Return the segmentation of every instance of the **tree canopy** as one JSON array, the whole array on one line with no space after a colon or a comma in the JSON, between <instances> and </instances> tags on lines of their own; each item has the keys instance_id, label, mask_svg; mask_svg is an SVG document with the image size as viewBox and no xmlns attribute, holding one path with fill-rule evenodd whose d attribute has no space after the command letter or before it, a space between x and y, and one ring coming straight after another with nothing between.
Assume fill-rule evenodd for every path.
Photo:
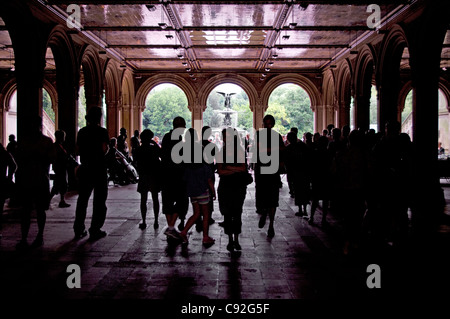
<instances>
[{"instance_id":1,"label":"tree canopy","mask_svg":"<svg viewBox=\"0 0 450 319\"><path fill-rule=\"evenodd\" d=\"M300 134L313 131L313 122L314 118L309 97L305 90L299 86L294 84L286 84L280 86L273 91L269 100L269 106L265 114L272 114L275 118L276 122L275 129L282 134L286 134L292 126L298 127ZM143 113L143 127L151 129L160 138L172 128L172 121L174 117L181 116L186 119L187 127L191 127L191 114L187 106L188 104L187 99L183 91L174 85L165 85L154 89L149 94L146 101L146 107ZM238 129L251 131L253 127L253 114L249 106L249 100L247 94L239 87L235 85L235 94L231 96L231 109L237 112L237 122L235 118L234 120ZM224 103L225 99L223 95L216 93L221 91L221 87L217 86L210 94L207 100L207 106L203 116L203 123L213 128L222 126L224 115L221 111L225 109Z\"/></svg>"},{"instance_id":2,"label":"tree canopy","mask_svg":"<svg viewBox=\"0 0 450 319\"><path fill-rule=\"evenodd\" d=\"M191 113L188 107L188 101L183 91L174 85L165 86L165 85L162 87L153 89L148 95L145 103L146 107L143 113L143 127L150 129L154 132L155 136L162 137L173 128L172 123L173 119L177 116L183 117L186 121L186 127L191 127Z\"/></svg>"}]
</instances>

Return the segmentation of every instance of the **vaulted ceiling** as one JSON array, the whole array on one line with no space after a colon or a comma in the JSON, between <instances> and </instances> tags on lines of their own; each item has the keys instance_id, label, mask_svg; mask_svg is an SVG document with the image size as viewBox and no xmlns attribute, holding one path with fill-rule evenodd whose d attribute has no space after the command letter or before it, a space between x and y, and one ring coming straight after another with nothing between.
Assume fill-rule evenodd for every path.
<instances>
[{"instance_id":1,"label":"vaulted ceiling","mask_svg":"<svg viewBox=\"0 0 450 319\"><path fill-rule=\"evenodd\" d=\"M57 19L67 17L72 12L68 6L75 3L80 9L80 35L90 39L100 52L108 54L135 71L154 72L213 72L228 71L251 72L290 72L322 69L332 63L337 56L356 48L360 42L374 31L368 28L367 21L372 12L367 7L374 1L294 1L290 0L268 1L201 1L163 0L159 1L57 0L50 1L36 0L36 4L41 6ZM9 68L13 63L13 53L8 33L0 19L0 68ZM393 18L408 6L411 1L375 1L380 6L382 22ZM48 68L53 66L51 50L48 50ZM443 52L443 57L450 56L450 52ZM445 40L450 44L450 36Z\"/></svg>"}]
</instances>

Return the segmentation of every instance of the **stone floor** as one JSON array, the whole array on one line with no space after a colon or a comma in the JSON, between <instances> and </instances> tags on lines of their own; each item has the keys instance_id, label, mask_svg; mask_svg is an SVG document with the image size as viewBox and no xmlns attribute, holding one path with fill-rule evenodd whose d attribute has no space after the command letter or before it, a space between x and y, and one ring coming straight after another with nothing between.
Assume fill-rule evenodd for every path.
<instances>
[{"instance_id":1,"label":"stone floor","mask_svg":"<svg viewBox=\"0 0 450 319\"><path fill-rule=\"evenodd\" d=\"M400 296L424 296L444 287L443 293L448 295L450 264L448 260L450 227L444 223L436 231L436 241L429 246L410 244L405 248L366 246L352 256L342 255L341 221L331 214L329 218L330 226L324 230L319 224L309 225L306 219L294 215L298 210L288 192L286 183L280 191L280 205L277 211L275 225L275 236L271 239L267 237L267 225L262 229L258 228L259 216L254 209L254 184L249 186L243 214L242 252L231 254L226 249L227 237L217 222L210 226L210 234L217 242L207 249L201 245L201 234L192 227L189 246L169 245L163 233L166 225L164 215L159 216L159 229L153 230L153 214L149 203L148 229L140 230L139 195L136 191L136 185L118 186L109 185L109 190L107 219L104 228L109 235L93 243L86 238L74 241L72 228L77 195L68 195L69 208L58 208L58 199L54 198L48 211L44 246L25 252L14 250L20 236L19 211L6 207L0 247L0 289L2 298L50 298L64 300L78 299L175 300L181 301L202 300L273 300L277 299L288 300L356 299L396 298ZM369 275L367 267L371 264L379 264L381 271L381 289L368 289L366 282ZM72 263L80 267L81 288L67 288L67 280L72 274L67 269ZM33 240L37 229L34 217L28 239ZM218 222L222 220L216 200L213 216ZM443 188L450 204L450 188L444 181ZM90 223L91 201L86 224ZM322 217L319 209L317 220Z\"/></svg>"}]
</instances>

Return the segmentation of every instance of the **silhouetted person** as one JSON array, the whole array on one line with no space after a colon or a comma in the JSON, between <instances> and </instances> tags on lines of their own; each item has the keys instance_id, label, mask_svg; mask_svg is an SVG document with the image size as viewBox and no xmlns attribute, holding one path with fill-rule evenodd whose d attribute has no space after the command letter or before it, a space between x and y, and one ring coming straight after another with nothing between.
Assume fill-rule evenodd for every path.
<instances>
[{"instance_id":1,"label":"silhouetted person","mask_svg":"<svg viewBox=\"0 0 450 319\"><path fill-rule=\"evenodd\" d=\"M363 143L363 133L354 129L349 136L349 144L347 149L337 152L332 167L333 178L335 179L335 190L337 214L343 219L344 229L344 240L343 253L346 255L359 246L361 240L363 219L366 208L365 199L366 201L367 179L367 158Z\"/></svg>"},{"instance_id":2,"label":"silhouetted person","mask_svg":"<svg viewBox=\"0 0 450 319\"><path fill-rule=\"evenodd\" d=\"M294 154L298 140L297 135L295 132L292 131L287 134L287 145L284 154L284 162L286 170L286 176L288 184L289 192L291 198L295 198L295 191L294 187L295 181L295 168L296 162L295 164Z\"/></svg>"},{"instance_id":3,"label":"silhouetted person","mask_svg":"<svg viewBox=\"0 0 450 319\"><path fill-rule=\"evenodd\" d=\"M245 200L247 189L247 185L242 175L247 173L247 168L245 155L245 151L239 142L236 129L231 128L222 130L223 141L224 141L223 147L218 154L218 159L217 169L219 176L218 194L219 208L221 213L224 217L224 231L228 236L227 250L231 252L242 249L239 242L239 236L242 231L242 219L243 205Z\"/></svg>"},{"instance_id":4,"label":"silhouetted person","mask_svg":"<svg viewBox=\"0 0 450 319\"><path fill-rule=\"evenodd\" d=\"M186 159L183 178L186 184L187 194L190 198L193 210L193 214L189 218L186 223L185 227L181 230L180 235L184 244L188 243L187 234L189 230L201 216L203 224L203 237L202 242L204 246L208 247L214 244L215 240L209 236L209 219L210 213L209 202L216 199L216 195L213 178L214 174L209 165L205 163L202 159L198 160L195 159L195 153L203 155L202 144L198 140L196 131L191 127L187 132L185 138L185 147L190 150L190 159Z\"/></svg>"},{"instance_id":5,"label":"silhouetted person","mask_svg":"<svg viewBox=\"0 0 450 319\"><path fill-rule=\"evenodd\" d=\"M375 170L375 182L377 186L377 216L382 217L378 221L381 228L382 239L389 243L394 243L397 235L397 229L401 229L405 226L397 224L400 220L405 221L404 210L402 206L402 196L399 196L399 191L405 188L404 181L407 176L403 175L409 170L410 160L403 152L402 139L400 136L401 124L397 121L388 121L385 126L385 135L375 146L373 150Z\"/></svg>"},{"instance_id":6,"label":"silhouetted person","mask_svg":"<svg viewBox=\"0 0 450 319\"><path fill-rule=\"evenodd\" d=\"M295 205L299 207L299 211L295 213L296 216L300 216L304 217L308 215L307 212L307 206L310 202L311 190L311 155L313 148L300 140L291 151L290 160L291 164L290 164L293 177L294 181Z\"/></svg>"},{"instance_id":7,"label":"silhouetted person","mask_svg":"<svg viewBox=\"0 0 450 319\"><path fill-rule=\"evenodd\" d=\"M280 165L281 153L284 149L284 145L283 140L280 134L272 130L275 125L275 118L271 115L266 115L263 119L264 128L256 132L256 142L254 156L256 156L255 165L255 202L258 212L262 213L258 225L259 228L263 228L268 214L270 221L267 234L270 238L275 235L274 228L274 221L276 209L279 205L279 191L281 183L280 172ZM265 154L270 158L266 162L263 157Z\"/></svg>"},{"instance_id":8,"label":"silhouetted person","mask_svg":"<svg viewBox=\"0 0 450 319\"><path fill-rule=\"evenodd\" d=\"M107 130L100 126L102 114L101 108L97 107L91 107L86 116L87 125L79 130L77 137L77 146L81 164L77 171L77 176L79 180L79 194L77 202L75 220L73 228L75 233L75 238L81 238L86 236L85 223L89 198L93 191L93 208L92 219L89 231L90 239L95 240L106 236L106 232L101 229L105 221L107 210L106 202L108 194L108 179L106 155L109 148L109 136Z\"/></svg>"},{"instance_id":9,"label":"silhouetted person","mask_svg":"<svg viewBox=\"0 0 450 319\"><path fill-rule=\"evenodd\" d=\"M140 135L139 130L135 130L134 133L133 137L131 137L130 141L131 147L132 165L136 167L135 153L137 149L140 145L140 141L139 137Z\"/></svg>"},{"instance_id":10,"label":"silhouetted person","mask_svg":"<svg viewBox=\"0 0 450 319\"><path fill-rule=\"evenodd\" d=\"M322 200L322 226L326 226L327 222L326 220L331 192L330 186L331 182L331 169L333 158L331 152L327 149L328 143L328 139L322 135L318 140L317 148L312 152L311 171L311 190L312 196L311 211L309 221L310 225L314 223L314 216L320 200Z\"/></svg>"},{"instance_id":11,"label":"silhouetted person","mask_svg":"<svg viewBox=\"0 0 450 319\"><path fill-rule=\"evenodd\" d=\"M122 153L127 159L128 161L129 157L129 149L127 139L127 131L123 126L120 130L119 136L117 136L117 147L118 151Z\"/></svg>"},{"instance_id":12,"label":"silhouetted person","mask_svg":"<svg viewBox=\"0 0 450 319\"><path fill-rule=\"evenodd\" d=\"M38 231L37 235L31 246L36 247L43 245L43 236L46 220L46 212L49 208L50 190L50 177L49 175L50 165L55 159L56 153L52 139L42 134L42 119L39 115L30 119L30 124L29 131L23 135L18 143L16 159L17 164L16 179L16 183L18 190L18 202L22 205L21 212L21 240L17 245L18 249L28 248L27 239L31 221L31 213L35 209L37 219Z\"/></svg>"},{"instance_id":13,"label":"silhouetted person","mask_svg":"<svg viewBox=\"0 0 450 319\"><path fill-rule=\"evenodd\" d=\"M67 191L68 187L67 176L67 171L69 164L69 155L67 151L64 146L66 134L63 130L57 130L55 133L55 140L54 144L56 152L56 158L52 165L54 173L55 173L53 185L50 195L50 201L55 195L60 194L60 201L58 206L61 208L71 207L65 200L65 195Z\"/></svg>"},{"instance_id":14,"label":"silhouetted person","mask_svg":"<svg viewBox=\"0 0 450 319\"><path fill-rule=\"evenodd\" d=\"M0 231L2 230L2 219L3 211L5 200L11 196L11 192L13 187L13 176L16 171L17 167L16 163L13 157L9 152L5 150L4 146L0 142ZM0 239L3 235L0 233Z\"/></svg>"},{"instance_id":15,"label":"silhouetted person","mask_svg":"<svg viewBox=\"0 0 450 319\"><path fill-rule=\"evenodd\" d=\"M217 169L216 164L215 157L218 152L218 148L214 143L209 140L209 138L212 134L212 129L208 126L204 126L202 129L202 142L201 140L203 155L203 162L208 165L213 173L212 177L213 179L213 186L215 182L215 173ZM215 221L212 216L214 209L214 202L212 198L213 189L210 189L210 200L208 205L210 210L209 219L209 225L213 224ZM201 215L196 222L196 229L199 233L203 228L203 223Z\"/></svg>"},{"instance_id":16,"label":"silhouetted person","mask_svg":"<svg viewBox=\"0 0 450 319\"><path fill-rule=\"evenodd\" d=\"M184 220L188 210L189 202L186 189L186 184L183 179L184 173L184 166L182 162L178 163L175 162L172 156L172 150L177 143L182 143L182 135L186 127L186 123L184 118L176 116L173 121L173 129L164 135L161 145L162 155L161 160L163 179L161 195L162 195L162 211L166 218L167 224L168 226L164 233L169 238L180 239L179 233L175 230L175 224L179 216L182 221L179 228L184 229Z\"/></svg>"},{"instance_id":17,"label":"silhouetted person","mask_svg":"<svg viewBox=\"0 0 450 319\"><path fill-rule=\"evenodd\" d=\"M142 230L146 228L147 203L149 191L151 193L153 206L154 218L154 230L159 227L158 219L160 208L159 198L158 197L161 190L161 150L159 145L153 141L154 133L149 129L144 129L140 135L141 145L137 148L136 148L134 157L137 167L139 178L137 189L141 196L140 208L141 212L142 222L139 226Z\"/></svg>"},{"instance_id":18,"label":"silhouetted person","mask_svg":"<svg viewBox=\"0 0 450 319\"><path fill-rule=\"evenodd\" d=\"M9 141L6 147L6 149L15 159L18 143L17 145L16 137L14 134L10 134L8 138Z\"/></svg>"}]
</instances>

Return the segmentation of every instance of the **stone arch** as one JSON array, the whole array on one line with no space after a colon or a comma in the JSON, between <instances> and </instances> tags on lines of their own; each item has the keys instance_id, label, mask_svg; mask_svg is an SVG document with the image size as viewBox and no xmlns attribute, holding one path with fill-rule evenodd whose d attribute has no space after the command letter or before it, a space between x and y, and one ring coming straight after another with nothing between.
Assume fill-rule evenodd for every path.
<instances>
[{"instance_id":1,"label":"stone arch","mask_svg":"<svg viewBox=\"0 0 450 319\"><path fill-rule=\"evenodd\" d=\"M92 106L100 106L102 101L103 91L103 76L101 67L102 63L97 51L92 45L85 45L80 55L79 65L81 70L82 66L85 90L86 100L86 106L88 111Z\"/></svg>"},{"instance_id":2,"label":"stone arch","mask_svg":"<svg viewBox=\"0 0 450 319\"><path fill-rule=\"evenodd\" d=\"M249 106L253 113L253 124L254 128L260 127L262 124L262 115L263 113L261 100L258 96L257 91L252 83L246 78L240 75L232 74L220 74L211 78L203 85L199 91L198 100L198 107L200 107L203 113L206 109L207 101L208 97L215 87L221 84L228 83L234 84L240 86L244 91L247 95L249 99Z\"/></svg>"},{"instance_id":3,"label":"stone arch","mask_svg":"<svg viewBox=\"0 0 450 319\"><path fill-rule=\"evenodd\" d=\"M121 76L119 71L119 67L116 61L111 59L106 62L104 70L104 76L105 100L107 111L107 128L110 136L114 136L119 129L120 117L119 119L120 110L121 84L120 80Z\"/></svg>"},{"instance_id":4,"label":"stone arch","mask_svg":"<svg viewBox=\"0 0 450 319\"><path fill-rule=\"evenodd\" d=\"M335 74L330 68L323 73L322 97L323 96L322 114L318 114L318 118L322 117L322 128L317 122L318 132L329 125L327 124L332 124L336 126L335 119L335 113L337 106L336 94L335 89Z\"/></svg>"},{"instance_id":5,"label":"stone arch","mask_svg":"<svg viewBox=\"0 0 450 319\"><path fill-rule=\"evenodd\" d=\"M172 74L167 74L163 75L156 75L149 78L138 88L136 95L136 103L143 111L145 108L145 103L148 93L156 86L160 84L167 83L173 84L179 87L185 94L187 98L188 102L188 108L192 111L195 104L196 99L196 95L194 89L190 84L190 83L180 76Z\"/></svg>"},{"instance_id":6,"label":"stone arch","mask_svg":"<svg viewBox=\"0 0 450 319\"><path fill-rule=\"evenodd\" d=\"M0 108L1 120L0 141L5 147L7 144L7 129L6 125L7 121L7 113L10 108L10 100L13 94L17 88L17 82L15 77L11 78L4 86L0 94Z\"/></svg>"},{"instance_id":7,"label":"stone arch","mask_svg":"<svg viewBox=\"0 0 450 319\"><path fill-rule=\"evenodd\" d=\"M337 126L341 127L345 125L350 125L350 112L352 92L352 86L353 70L349 60L346 59L340 63L338 67L338 71L336 75L335 88L337 104Z\"/></svg>"},{"instance_id":8,"label":"stone arch","mask_svg":"<svg viewBox=\"0 0 450 319\"><path fill-rule=\"evenodd\" d=\"M123 71L121 78L121 104L119 108L119 123L118 127L119 131L122 126L129 132L136 130L136 129L140 131L141 129L139 118L141 116L141 112L135 108L135 91L133 73L127 69ZM120 133L118 131L113 134L116 135Z\"/></svg>"},{"instance_id":9,"label":"stone arch","mask_svg":"<svg viewBox=\"0 0 450 319\"><path fill-rule=\"evenodd\" d=\"M371 90L375 73L375 71L378 61L377 55L372 45L364 45L361 49L357 57L354 74L353 81L355 109L354 111L355 127L366 130L370 127L370 104Z\"/></svg>"},{"instance_id":10,"label":"stone arch","mask_svg":"<svg viewBox=\"0 0 450 319\"><path fill-rule=\"evenodd\" d=\"M322 104L322 97L319 90L315 84L309 79L304 76L298 74L292 73L285 74L279 75L269 80L264 87L262 91L261 96L262 105L264 112L268 107L268 103L271 93L279 86L283 84L291 83L296 84L303 88L307 93L310 99L311 103L311 108L314 113L314 130L317 131L318 124L318 109Z\"/></svg>"},{"instance_id":11,"label":"stone arch","mask_svg":"<svg viewBox=\"0 0 450 319\"><path fill-rule=\"evenodd\" d=\"M74 44L71 37L61 25L57 25L51 31L48 38L46 47L51 49L55 60L56 72L56 98L57 103L53 103L57 108L55 124L58 129L63 129L66 133L66 146L69 152L74 152L77 130L77 105L80 75L79 70L79 65Z\"/></svg>"},{"instance_id":12,"label":"stone arch","mask_svg":"<svg viewBox=\"0 0 450 319\"><path fill-rule=\"evenodd\" d=\"M207 100L209 95L215 87L221 84L227 83L231 83L240 86L244 90L247 95L249 99L249 105L250 109L254 110L254 106L258 104L258 94L255 88L251 82L246 78L242 76L234 74L221 74L213 77L208 80L202 87L199 92L199 104L203 107L202 112L206 109Z\"/></svg>"},{"instance_id":13,"label":"stone arch","mask_svg":"<svg viewBox=\"0 0 450 319\"><path fill-rule=\"evenodd\" d=\"M49 95L52 103L52 108L56 115L55 124L57 123L58 113L58 94L57 90L53 84L48 81L49 80L44 79L43 84L43 89L45 89Z\"/></svg>"},{"instance_id":14,"label":"stone arch","mask_svg":"<svg viewBox=\"0 0 450 319\"><path fill-rule=\"evenodd\" d=\"M267 109L268 105L269 98L274 89L283 84L290 83L296 84L303 88L307 92L311 102L311 109L315 112L316 107L322 105L322 98L319 90L315 84L310 80L304 76L298 74L291 73L279 75L275 77L268 81L266 85L265 85L261 94L261 98L263 102L265 109Z\"/></svg>"},{"instance_id":15,"label":"stone arch","mask_svg":"<svg viewBox=\"0 0 450 319\"><path fill-rule=\"evenodd\" d=\"M404 30L400 25L396 24L390 30L388 34L384 37L381 45L380 58L376 74L380 98L380 103L378 115L378 129L380 130L388 120L398 120L398 100L401 88L400 85L400 65L403 52L406 47L409 47L407 37Z\"/></svg>"}]
</instances>

